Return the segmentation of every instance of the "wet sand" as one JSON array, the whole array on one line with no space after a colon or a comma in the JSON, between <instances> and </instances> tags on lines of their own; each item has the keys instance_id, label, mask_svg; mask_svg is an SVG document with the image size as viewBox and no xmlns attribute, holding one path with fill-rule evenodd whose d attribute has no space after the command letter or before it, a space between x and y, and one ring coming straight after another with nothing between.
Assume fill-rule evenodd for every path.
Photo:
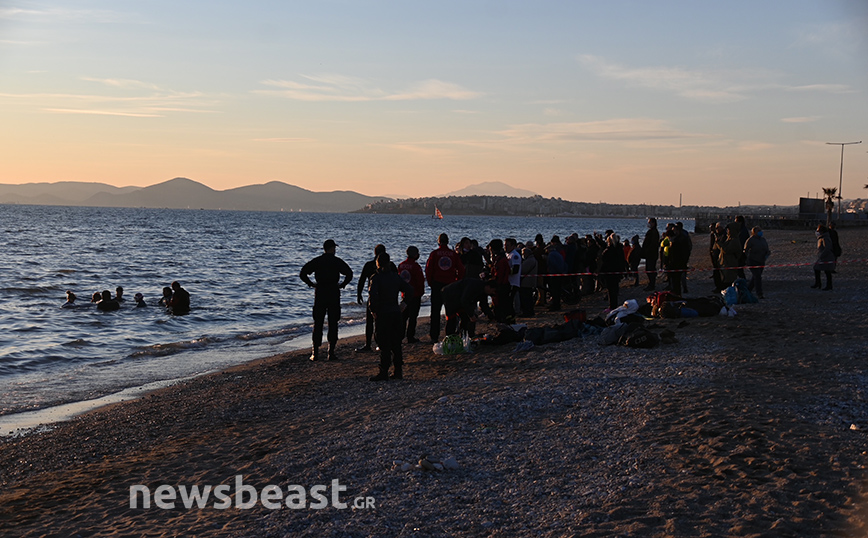
<instances>
[{"instance_id":1,"label":"wet sand","mask_svg":"<svg viewBox=\"0 0 868 538\"><path fill-rule=\"evenodd\" d=\"M701 536L864 536L868 531L868 437L868 342L868 230L841 230L844 258L864 261L839 265L834 292L813 291L811 267L767 268L764 277L765 299L758 304L737 306L738 316L658 321L675 332L679 343L641 350L577 339L515 353L514 344L481 347L474 355L435 356L429 342L405 346L405 380L373 384L366 379L376 371L377 356L353 353L359 338L341 340L338 362L309 362L305 351L268 358L156 391L140 399L102 408L45 432L0 440L0 528L10 536ZM357 497L374 499L375 508L271 510L259 503L251 509L181 508L130 509L130 486L234 485L236 474L259 491L267 484L313 486L339 480L346 488L339 500L350 503ZM772 264L812 262L814 255L813 233L769 231ZM395 460L416 462L426 454L432 459L453 457L459 468L442 471L402 470ZM708 295L712 284L707 271L690 274L690 296ZM691 264L700 269L708 266L705 237L697 237ZM585 297L579 306L594 315L606 307L604 294ZM555 324L561 314L547 312L527 321L529 326ZM641 288L623 287L623 298L645 298Z\"/></svg>"}]
</instances>

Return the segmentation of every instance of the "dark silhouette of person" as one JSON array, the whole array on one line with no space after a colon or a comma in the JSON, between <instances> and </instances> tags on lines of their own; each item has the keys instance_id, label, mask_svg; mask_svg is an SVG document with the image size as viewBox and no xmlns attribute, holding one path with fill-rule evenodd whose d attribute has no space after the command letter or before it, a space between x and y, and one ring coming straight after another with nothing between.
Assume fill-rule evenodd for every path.
<instances>
[{"instance_id":1,"label":"dark silhouette of person","mask_svg":"<svg viewBox=\"0 0 868 538\"><path fill-rule=\"evenodd\" d=\"M337 245L332 239L328 239L323 244L324 253L306 263L302 268L299 275L301 280L310 287L315 288L315 295L313 309L314 326L312 338L313 344L310 360L315 361L319 359L319 348L322 343L324 320L328 315L328 360L336 360L335 350L338 337L338 323L341 315L340 290L344 288L351 282L353 275L352 270L346 262L335 255ZM315 282L310 279L310 274L314 274ZM339 281L342 274L343 280Z\"/></svg>"},{"instance_id":2,"label":"dark silhouette of person","mask_svg":"<svg viewBox=\"0 0 868 538\"><path fill-rule=\"evenodd\" d=\"M836 261L842 254L842 249L837 229L835 222L831 222L828 227L828 232L830 236L831 241L832 251ZM834 269L832 272L835 273Z\"/></svg>"},{"instance_id":3,"label":"dark silhouette of person","mask_svg":"<svg viewBox=\"0 0 868 538\"><path fill-rule=\"evenodd\" d=\"M656 287L657 267L660 245L660 235L657 226L657 219L652 217L648 219L648 230L645 235L642 245L642 253L646 261L645 266L646 275L649 281L645 291L654 291Z\"/></svg>"},{"instance_id":4,"label":"dark silhouette of person","mask_svg":"<svg viewBox=\"0 0 868 538\"><path fill-rule=\"evenodd\" d=\"M404 335L402 313L402 307L406 309L406 304L399 304L398 299L400 294L404 293L404 297L413 297L414 293L413 287L396 272L391 270L393 265L387 252L383 252L376 257L377 272L371 279L371 283L369 291L369 307L376 319L376 340L380 348L380 362L378 374L370 378L371 381L384 381L389 379L389 368L393 365L394 369L391 379L403 379L403 372L402 340Z\"/></svg>"},{"instance_id":5,"label":"dark silhouette of person","mask_svg":"<svg viewBox=\"0 0 868 538\"><path fill-rule=\"evenodd\" d=\"M425 275L430 291L431 308L429 334L432 342L438 341L440 332L441 312L443 305L441 293L445 286L464 278L465 274L465 268L458 254L449 247L449 239L447 233L441 233L438 238L438 248L430 253L425 266Z\"/></svg>"},{"instance_id":6,"label":"dark silhouette of person","mask_svg":"<svg viewBox=\"0 0 868 538\"><path fill-rule=\"evenodd\" d=\"M488 297L496 295L498 290L497 283L493 280L484 281L479 279L467 278L455 282L444 287L442 291L443 304L445 308L447 320L446 329L447 334L454 334L467 333L471 338L475 336L476 311L477 305L490 321L496 318L488 303Z\"/></svg>"},{"instance_id":7,"label":"dark silhouette of person","mask_svg":"<svg viewBox=\"0 0 868 538\"><path fill-rule=\"evenodd\" d=\"M187 315L190 311L190 294L182 287L178 281L172 281L171 286L173 292L172 297L168 304L170 310L173 315Z\"/></svg>"},{"instance_id":8,"label":"dark silhouette of person","mask_svg":"<svg viewBox=\"0 0 868 538\"><path fill-rule=\"evenodd\" d=\"M417 321L421 305L421 300L424 293L425 285L424 273L417 261L420 256L419 249L415 246L409 246L406 251L407 255L406 259L398 265L398 272L403 279L413 287L414 292L411 297L404 296L404 302L407 306L403 314L403 318L405 330L404 332L408 344L419 342L416 336Z\"/></svg>"},{"instance_id":9,"label":"dark silhouette of person","mask_svg":"<svg viewBox=\"0 0 868 538\"><path fill-rule=\"evenodd\" d=\"M374 259L366 262L359 277L357 288L357 304L363 304L363 291L366 287L369 288L371 279L378 272L376 261L378 256L386 252L386 247L381 244L377 244L374 248ZM372 346L372 341L375 336L374 318L369 305L366 305L365 345L355 350L360 353L373 351ZM397 268L392 264L392 269L397 273Z\"/></svg>"},{"instance_id":10,"label":"dark silhouette of person","mask_svg":"<svg viewBox=\"0 0 868 538\"><path fill-rule=\"evenodd\" d=\"M117 301L112 298L109 290L104 290L101 295L101 299L96 305L97 309L104 311L115 311L120 309L120 305Z\"/></svg>"}]
</instances>

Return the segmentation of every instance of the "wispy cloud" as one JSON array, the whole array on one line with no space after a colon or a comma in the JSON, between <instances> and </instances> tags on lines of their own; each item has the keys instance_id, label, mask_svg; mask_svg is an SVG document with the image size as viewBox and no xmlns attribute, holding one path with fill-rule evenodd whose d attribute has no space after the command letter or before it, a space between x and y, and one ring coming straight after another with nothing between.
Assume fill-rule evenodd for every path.
<instances>
[{"instance_id":1,"label":"wispy cloud","mask_svg":"<svg viewBox=\"0 0 868 538\"><path fill-rule=\"evenodd\" d=\"M256 138L252 141L261 142L281 142L285 143L304 142L311 142L315 141L315 139L299 137L273 137L269 138Z\"/></svg>"},{"instance_id":2,"label":"wispy cloud","mask_svg":"<svg viewBox=\"0 0 868 538\"><path fill-rule=\"evenodd\" d=\"M743 141L737 145L739 150L744 151L748 151L752 152L761 151L768 149L774 148L776 146L773 144L756 141Z\"/></svg>"},{"instance_id":3,"label":"wispy cloud","mask_svg":"<svg viewBox=\"0 0 868 538\"><path fill-rule=\"evenodd\" d=\"M200 92L180 92L160 89L155 85L139 81L127 81L111 79L82 79L100 82L115 89L125 89L123 95L87 93L0 93L0 102L12 103L19 109L24 110L28 109L60 114L84 114L147 118L165 116L171 113L214 113L219 101Z\"/></svg>"},{"instance_id":4,"label":"wispy cloud","mask_svg":"<svg viewBox=\"0 0 868 538\"><path fill-rule=\"evenodd\" d=\"M74 114L97 115L132 117L162 117L162 115L156 114L125 112L90 109L73 109L51 108L43 108L44 111L63 114Z\"/></svg>"},{"instance_id":5,"label":"wispy cloud","mask_svg":"<svg viewBox=\"0 0 868 538\"><path fill-rule=\"evenodd\" d=\"M130 14L123 14L109 10L91 9L74 9L62 8L30 9L18 7L0 7L0 19L29 19L50 22L87 22L110 23L129 18Z\"/></svg>"},{"instance_id":6,"label":"wispy cloud","mask_svg":"<svg viewBox=\"0 0 868 538\"><path fill-rule=\"evenodd\" d=\"M118 79L86 77L80 77L81 80L100 83L111 87L127 89L134 88L141 88L155 90L162 90L158 85L144 82L132 79Z\"/></svg>"},{"instance_id":7,"label":"wispy cloud","mask_svg":"<svg viewBox=\"0 0 868 538\"><path fill-rule=\"evenodd\" d=\"M783 87L783 90L795 92L815 92L838 93L855 93L856 90L852 89L850 86L839 84L813 84L809 85Z\"/></svg>"},{"instance_id":8,"label":"wispy cloud","mask_svg":"<svg viewBox=\"0 0 868 538\"><path fill-rule=\"evenodd\" d=\"M365 79L335 74L326 74L322 75L301 75L303 82L291 80L265 80L261 82L263 85L280 88L276 90L254 90L254 93L278 96L290 99L305 101L366 102L373 101L400 101L423 100L468 100L480 97L482 93L469 90L457 84L434 79L430 79L418 82L403 90L384 90Z\"/></svg>"},{"instance_id":9,"label":"wispy cloud","mask_svg":"<svg viewBox=\"0 0 868 538\"><path fill-rule=\"evenodd\" d=\"M706 138L708 135L679 131L670 127L665 121L653 119L637 118L633 119L627 118L591 122L571 123L527 124L513 125L508 129L497 133L512 141L526 143L584 141L611 142L661 140L697 138Z\"/></svg>"},{"instance_id":10,"label":"wispy cloud","mask_svg":"<svg viewBox=\"0 0 868 538\"><path fill-rule=\"evenodd\" d=\"M26 46L32 46L43 45L48 42L42 41L28 41L16 40L0 39L0 45Z\"/></svg>"},{"instance_id":11,"label":"wispy cloud","mask_svg":"<svg viewBox=\"0 0 868 538\"><path fill-rule=\"evenodd\" d=\"M742 87L726 82L718 73L690 70L679 67L658 67L630 68L608 62L597 56L585 54L579 56L579 62L602 78L623 81L630 85L671 92L694 100L718 103L739 101L749 98Z\"/></svg>"},{"instance_id":12,"label":"wispy cloud","mask_svg":"<svg viewBox=\"0 0 868 538\"><path fill-rule=\"evenodd\" d=\"M409 143L403 144L384 144L381 146L400 151L412 153L424 156L433 156L440 157L450 155L454 153L453 150L442 146L454 145L454 143L441 142L428 144L424 143L419 143L413 144Z\"/></svg>"},{"instance_id":13,"label":"wispy cloud","mask_svg":"<svg viewBox=\"0 0 868 538\"><path fill-rule=\"evenodd\" d=\"M574 142L625 143L654 148L664 148L669 151L688 149L697 145L720 144L720 140L711 135L679 131L671 127L663 120L640 118L625 118L592 122L576 123L522 124L515 125L479 138L407 142L381 145L396 150L430 156L454 155L469 149L484 151L537 152L551 150L544 147Z\"/></svg>"},{"instance_id":14,"label":"wispy cloud","mask_svg":"<svg viewBox=\"0 0 868 538\"><path fill-rule=\"evenodd\" d=\"M817 121L821 118L818 116L807 116L805 117L796 117L782 118L780 122L789 123L808 123Z\"/></svg>"},{"instance_id":15,"label":"wispy cloud","mask_svg":"<svg viewBox=\"0 0 868 538\"><path fill-rule=\"evenodd\" d=\"M597 56L585 54L578 57L579 62L594 73L603 78L622 81L628 85L668 92L693 100L711 103L730 103L748 99L758 92L771 90L786 91L809 91L835 93L844 93L852 90L849 86L838 84L785 85L778 81L785 75L774 71L757 69L745 70L712 70L688 69L681 67L655 67L631 68L608 62Z\"/></svg>"},{"instance_id":16,"label":"wispy cloud","mask_svg":"<svg viewBox=\"0 0 868 538\"><path fill-rule=\"evenodd\" d=\"M800 47L818 48L829 54L836 55L847 54L860 51L866 40L865 28L868 20L865 15L854 14L853 18L846 22L829 22L805 27L799 31L793 46Z\"/></svg>"}]
</instances>

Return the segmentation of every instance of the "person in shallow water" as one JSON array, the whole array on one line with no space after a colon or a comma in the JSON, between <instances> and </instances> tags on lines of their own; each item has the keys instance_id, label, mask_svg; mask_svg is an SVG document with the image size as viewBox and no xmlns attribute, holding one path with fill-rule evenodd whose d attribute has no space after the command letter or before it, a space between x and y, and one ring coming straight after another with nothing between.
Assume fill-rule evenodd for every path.
<instances>
[{"instance_id":1,"label":"person in shallow water","mask_svg":"<svg viewBox=\"0 0 868 538\"><path fill-rule=\"evenodd\" d=\"M75 304L76 296L72 291L68 290L67 289L66 294L67 301L60 308L72 308L78 306Z\"/></svg>"},{"instance_id":2,"label":"person in shallow water","mask_svg":"<svg viewBox=\"0 0 868 538\"><path fill-rule=\"evenodd\" d=\"M104 290L101 295L101 300L96 304L97 308L102 311L114 311L119 309L120 305L117 301L112 298L109 290Z\"/></svg>"},{"instance_id":3,"label":"person in shallow water","mask_svg":"<svg viewBox=\"0 0 868 538\"><path fill-rule=\"evenodd\" d=\"M319 348L322 344L323 328L326 315L328 315L328 360L336 360L335 348L338 338L338 323L341 315L340 290L346 287L352 280L353 274L352 270L346 262L335 255L337 245L332 239L328 239L323 244L324 253L308 262L302 267L299 277L305 284L315 289L315 295L313 308L314 328L312 337L313 345L310 360L315 361L319 359ZM310 279L310 274L314 274L315 282ZM345 277L339 281L341 275Z\"/></svg>"},{"instance_id":4,"label":"person in shallow water","mask_svg":"<svg viewBox=\"0 0 868 538\"><path fill-rule=\"evenodd\" d=\"M134 297L136 303L136 307L146 307L147 305L144 300L143 294L141 293L136 293Z\"/></svg>"},{"instance_id":5,"label":"person in shallow water","mask_svg":"<svg viewBox=\"0 0 868 538\"><path fill-rule=\"evenodd\" d=\"M162 288L162 296L158 303L159 307L160 306L168 307L170 302L172 298L172 288L167 286Z\"/></svg>"},{"instance_id":6,"label":"person in shallow water","mask_svg":"<svg viewBox=\"0 0 868 538\"><path fill-rule=\"evenodd\" d=\"M115 300L120 303L120 302L124 302L125 300L123 297L124 290L123 287L119 286L116 289L116 293Z\"/></svg>"},{"instance_id":7,"label":"person in shallow water","mask_svg":"<svg viewBox=\"0 0 868 538\"><path fill-rule=\"evenodd\" d=\"M172 297L168 305L173 315L184 315L190 313L190 294L182 287L178 281L173 281L171 285L172 291Z\"/></svg>"}]
</instances>

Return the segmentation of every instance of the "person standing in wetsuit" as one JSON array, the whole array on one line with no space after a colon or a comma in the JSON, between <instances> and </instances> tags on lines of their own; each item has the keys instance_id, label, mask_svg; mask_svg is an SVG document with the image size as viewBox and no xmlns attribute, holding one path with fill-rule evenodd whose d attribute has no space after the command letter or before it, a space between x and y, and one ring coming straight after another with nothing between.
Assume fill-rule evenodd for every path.
<instances>
[{"instance_id":1,"label":"person standing in wetsuit","mask_svg":"<svg viewBox=\"0 0 868 538\"><path fill-rule=\"evenodd\" d=\"M338 337L338 323L341 315L340 290L344 288L351 282L353 275L352 270L346 262L335 255L337 245L332 239L328 239L323 244L324 253L308 262L303 266L300 272L300 279L310 287L315 288L315 296L313 308L314 328L312 337L313 345L310 360L314 361L319 359L319 348L322 344L323 328L325 318L328 314L328 360L336 360L335 349ZM310 281L310 274L314 274L315 282ZM340 275L344 275L344 280L339 282Z\"/></svg>"},{"instance_id":2,"label":"person standing in wetsuit","mask_svg":"<svg viewBox=\"0 0 868 538\"><path fill-rule=\"evenodd\" d=\"M413 298L414 292L413 287L396 272L392 270L393 265L388 254L384 252L376 257L377 272L371 279L371 283L369 291L369 307L375 317L376 323L376 339L380 348L380 362L378 374L371 377L369 381L383 381L390 379L389 369L392 364L394 369L391 379L403 379L403 369L402 340L404 335L402 313L402 309L406 308L406 303L399 304L398 300L401 293L405 297Z\"/></svg>"},{"instance_id":3,"label":"person standing in wetsuit","mask_svg":"<svg viewBox=\"0 0 868 538\"><path fill-rule=\"evenodd\" d=\"M366 262L359 277L357 285L357 304L364 304L363 291L370 286L370 280L377 272L376 260L379 255L386 252L386 247L382 244L377 244L374 248L374 258ZM357 353L368 352L372 352L372 342L374 335L374 319L369 305L366 306L365 345L355 350Z\"/></svg>"}]
</instances>

